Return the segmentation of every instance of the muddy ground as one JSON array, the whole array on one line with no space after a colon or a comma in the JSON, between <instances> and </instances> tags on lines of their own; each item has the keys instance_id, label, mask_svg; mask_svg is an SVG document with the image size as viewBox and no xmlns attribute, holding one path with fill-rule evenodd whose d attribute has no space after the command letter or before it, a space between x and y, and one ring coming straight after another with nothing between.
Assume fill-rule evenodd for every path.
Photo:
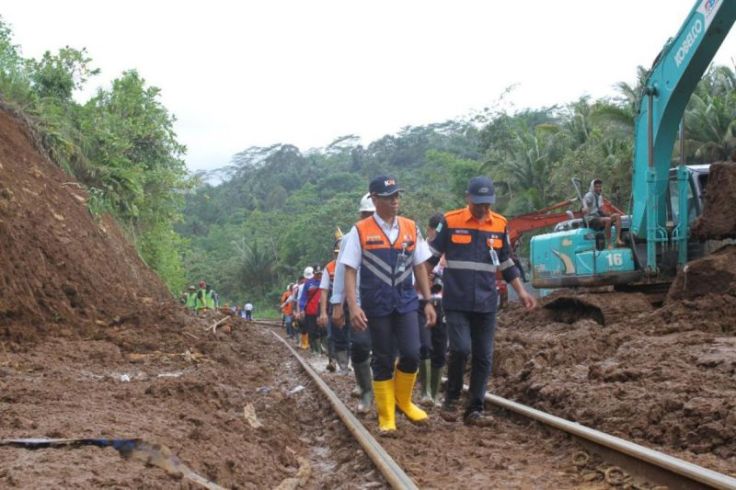
<instances>
[{"instance_id":1,"label":"muddy ground","mask_svg":"<svg viewBox=\"0 0 736 490\"><path fill-rule=\"evenodd\" d=\"M383 486L382 479L295 362L285 362L285 350L274 344L274 339L242 321L232 322L232 332L212 334L203 330L200 320L166 333L166 342L153 324L144 328L108 327L91 338L75 340L48 338L25 351L0 353L0 439L40 437L51 438L137 438L166 447L194 472L227 488L292 488L303 477L304 488L363 488L372 482ZM0 447L0 487L39 488L182 488L201 488L157 467L121 458L115 450L94 448L26 450Z\"/></svg>"},{"instance_id":2,"label":"muddy ground","mask_svg":"<svg viewBox=\"0 0 736 490\"><path fill-rule=\"evenodd\" d=\"M375 411L357 417L377 438L389 454L413 480L419 488L437 489L492 488L526 489L531 488L611 488L605 481L604 472L612 466L592 456L587 464L576 464L581 456L591 456L582 447L565 435L499 409L487 408L494 417L495 425L487 428L467 427L460 421L450 423L439 416L439 407L422 406L429 416L427 424L415 425L398 413L396 437L385 438L378 435L378 425ZM351 398L351 392L355 384L353 373L343 375L326 371L326 358L299 351L351 410L357 405L357 398Z\"/></svg>"},{"instance_id":3,"label":"muddy ground","mask_svg":"<svg viewBox=\"0 0 736 490\"><path fill-rule=\"evenodd\" d=\"M138 438L166 448L193 472L228 488L379 488L385 484L310 383L268 332L233 319L215 334L206 330L218 317L193 318L174 302L161 281L145 266L112 219L89 214L83 190L42 153L33 132L18 115L0 105L0 289L0 438ZM580 315L551 315L547 308L529 313L513 307L500 314L491 391L729 474L736 474L736 269L736 252L731 247L690 266L675 282L663 308L644 312L623 297L609 309L616 319L604 325ZM500 421L498 427L480 431L449 425L435 417L426 428L399 421L402 438L385 441L387 448L423 487L462 488L495 484L505 487L589 488L598 484L570 462L575 448L566 438ZM30 488L185 488L195 486L189 480L134 458L125 461L114 449L82 448L28 450L0 446L0 488ZM334 381L346 399L350 380ZM368 418L367 427L375 431L375 420Z\"/></svg>"},{"instance_id":4,"label":"muddy ground","mask_svg":"<svg viewBox=\"0 0 736 490\"><path fill-rule=\"evenodd\" d=\"M146 267L113 219L89 213L85 191L46 156L28 120L0 102L0 277L0 439L35 438L140 438L153 447L164 447L154 456L170 464L169 452L199 476L233 488L293 488L302 483L308 488L327 487L327 474L338 487L355 488L384 483L297 367L286 362L284 353L276 354L270 338L255 334L245 323L232 320L215 334L205 330L219 317L193 318L176 302L156 275ZM194 485L188 480L133 458L124 461L115 450L89 447L29 450L0 446L0 488L184 488ZM301 384L307 389L293 392Z\"/></svg>"},{"instance_id":5,"label":"muddy ground","mask_svg":"<svg viewBox=\"0 0 736 490\"><path fill-rule=\"evenodd\" d=\"M736 247L727 247L710 257L692 263L675 281L662 308L636 313L604 326L580 310L578 316L571 315L563 319L544 308L529 313L513 307L500 315L492 387L496 393L600 430L611 433L732 475L736 474L736 314ZM617 296L618 312L626 306L626 295Z\"/></svg>"}]
</instances>

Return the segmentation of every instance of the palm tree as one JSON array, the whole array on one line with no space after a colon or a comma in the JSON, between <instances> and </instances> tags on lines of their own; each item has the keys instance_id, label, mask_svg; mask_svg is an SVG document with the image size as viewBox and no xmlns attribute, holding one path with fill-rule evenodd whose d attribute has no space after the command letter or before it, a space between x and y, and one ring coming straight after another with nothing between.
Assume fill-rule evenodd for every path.
<instances>
[{"instance_id":1,"label":"palm tree","mask_svg":"<svg viewBox=\"0 0 736 490\"><path fill-rule=\"evenodd\" d=\"M491 173L498 183L502 196L508 200L507 213L516 213L534 210L546 206L551 183L551 174L555 163L561 155L561 132L559 126L550 123L538 124L530 128L525 117L513 117L508 123L503 140L489 148L483 168Z\"/></svg>"},{"instance_id":2,"label":"palm tree","mask_svg":"<svg viewBox=\"0 0 736 490\"><path fill-rule=\"evenodd\" d=\"M685 113L686 139L686 152L697 160L703 162L720 161L729 159L736 149L736 74L729 68L724 66L710 68L698 85L690 100Z\"/></svg>"}]
</instances>

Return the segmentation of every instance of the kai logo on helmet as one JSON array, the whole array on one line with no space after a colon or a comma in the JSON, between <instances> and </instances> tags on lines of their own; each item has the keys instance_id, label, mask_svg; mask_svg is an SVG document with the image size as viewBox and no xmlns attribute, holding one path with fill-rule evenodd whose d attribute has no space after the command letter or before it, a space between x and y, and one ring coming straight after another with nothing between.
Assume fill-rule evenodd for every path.
<instances>
[{"instance_id":1,"label":"kai logo on helmet","mask_svg":"<svg viewBox=\"0 0 736 490\"><path fill-rule=\"evenodd\" d=\"M384 185L387 187L396 185L396 181L393 179L387 179L385 180L384 181Z\"/></svg>"}]
</instances>

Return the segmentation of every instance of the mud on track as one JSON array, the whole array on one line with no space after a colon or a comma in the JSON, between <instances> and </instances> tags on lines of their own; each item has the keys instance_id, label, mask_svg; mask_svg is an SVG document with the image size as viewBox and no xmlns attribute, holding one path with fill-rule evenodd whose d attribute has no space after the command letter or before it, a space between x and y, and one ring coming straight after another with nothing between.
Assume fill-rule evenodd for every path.
<instances>
[{"instance_id":1,"label":"mud on track","mask_svg":"<svg viewBox=\"0 0 736 490\"><path fill-rule=\"evenodd\" d=\"M167 338L150 326L139 328L111 327L98 333L95 339L71 340L48 338L25 352L0 352L0 438L42 437L59 438L96 437L142 438L149 442L165 445L195 472L228 488L293 488L301 478L306 488L383 486L383 480L297 364L287 360L287 351L270 335L242 322L234 323L232 334L204 334L201 322L192 322ZM97 488L109 485L118 488L199 488L195 485L140 462L123 460L115 450L90 448L28 450L0 447L0 488ZM261 428L253 428L244 415L245 406L252 405ZM306 389L288 393L301 385ZM120 381L125 374L131 381Z\"/></svg>"},{"instance_id":2,"label":"mud on track","mask_svg":"<svg viewBox=\"0 0 736 490\"><path fill-rule=\"evenodd\" d=\"M545 309L529 312L513 307L499 315L491 390L497 394L652 448L732 476L736 475L736 317L736 248L729 247L712 256L692 263L674 282L664 306L657 310L632 313L613 324L604 326L589 318L568 318L565 323Z\"/></svg>"},{"instance_id":3,"label":"mud on track","mask_svg":"<svg viewBox=\"0 0 736 490\"><path fill-rule=\"evenodd\" d=\"M448 422L439 417L439 409L422 407L430 414L429 424L414 425L401 415L397 415L397 435L390 438L379 436L375 411L359 418L391 456L415 482L419 488L438 489L492 488L609 488L602 473L611 466L593 458L588 464L575 466L575 458L580 456L582 448L569 437L536 423L498 410L489 409L496 417L497 426L488 428L469 428L459 422ZM304 351L299 351L346 404L353 409L358 400L349 396L355 383L353 374L343 375L326 371L326 359Z\"/></svg>"}]
</instances>

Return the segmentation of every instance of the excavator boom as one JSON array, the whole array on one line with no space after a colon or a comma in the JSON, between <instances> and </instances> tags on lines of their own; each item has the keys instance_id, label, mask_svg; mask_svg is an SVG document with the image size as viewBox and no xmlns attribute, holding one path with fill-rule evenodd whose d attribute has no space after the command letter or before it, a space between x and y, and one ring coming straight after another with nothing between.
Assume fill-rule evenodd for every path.
<instances>
[{"instance_id":1,"label":"excavator boom","mask_svg":"<svg viewBox=\"0 0 736 490\"><path fill-rule=\"evenodd\" d=\"M678 265L684 265L688 260L702 255L704 248L698 244L688 247L690 221L701 211L702 192L709 173L709 166L686 166L683 162L675 172L671 167L674 142L681 119L689 98L736 19L736 0L697 0L676 36L667 42L655 60L646 80L635 122L632 188L633 193L632 214L622 226L627 246L610 249L598 230L589 228L586 223L571 223L570 227L551 233L534 237L531 242L532 284L538 288L555 288L585 286L628 285L638 282L656 283L670 281Z\"/></svg>"}]
</instances>

